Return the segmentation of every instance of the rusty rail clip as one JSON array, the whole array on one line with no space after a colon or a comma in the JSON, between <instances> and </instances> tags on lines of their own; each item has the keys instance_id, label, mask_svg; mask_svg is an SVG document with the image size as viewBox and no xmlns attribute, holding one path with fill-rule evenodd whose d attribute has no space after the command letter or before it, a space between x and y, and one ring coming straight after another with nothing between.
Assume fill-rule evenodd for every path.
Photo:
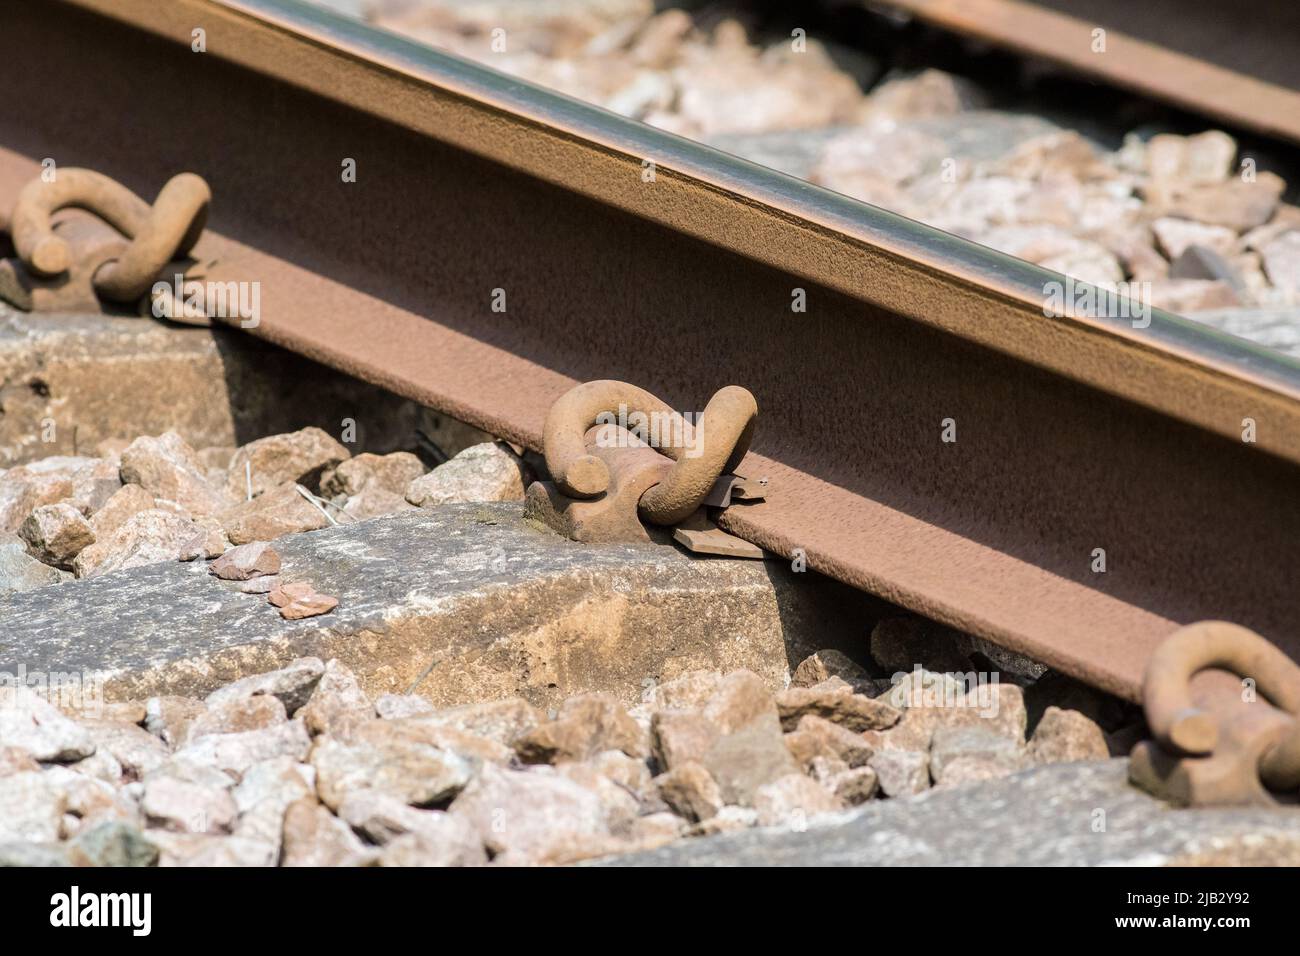
<instances>
[{"instance_id":1,"label":"rusty rail clip","mask_svg":"<svg viewBox=\"0 0 1300 956\"><path fill-rule=\"evenodd\" d=\"M1179 629L1157 648L1147 667L1143 687L1144 709L1154 740L1140 743L1130 758L1129 775L1134 784L1174 803L1189 806L1272 805L1297 802L1300 790L1300 666L1259 635L1243 627L1220 621L1203 621ZM1208 670L1229 671L1241 679L1238 684L1217 673L1218 682L1193 687L1193 677Z\"/></svg>"},{"instance_id":2,"label":"rusty rail clip","mask_svg":"<svg viewBox=\"0 0 1300 956\"><path fill-rule=\"evenodd\" d=\"M122 304L137 304L163 272L183 274L194 263L185 260L200 237L206 221L211 192L204 179L192 173L180 173L165 184L152 206L115 180L86 168L59 169L51 180L39 176L21 190L8 223L16 257L0 260L0 297L23 311L99 311L105 301ZM94 216L68 214L68 210L81 210Z\"/></svg>"},{"instance_id":3,"label":"rusty rail clip","mask_svg":"<svg viewBox=\"0 0 1300 956\"><path fill-rule=\"evenodd\" d=\"M556 401L548 413L544 430L544 457L552 481L536 482L527 491L526 513L572 539L585 542L643 542L652 540L646 526L677 527L674 537L693 551L762 558L762 550L715 527L707 516L707 505L762 498L761 486L734 475L752 440L758 410L753 396L741 386L727 386L715 394L695 423L644 389L620 381L602 380L578 385Z\"/></svg>"}]
</instances>

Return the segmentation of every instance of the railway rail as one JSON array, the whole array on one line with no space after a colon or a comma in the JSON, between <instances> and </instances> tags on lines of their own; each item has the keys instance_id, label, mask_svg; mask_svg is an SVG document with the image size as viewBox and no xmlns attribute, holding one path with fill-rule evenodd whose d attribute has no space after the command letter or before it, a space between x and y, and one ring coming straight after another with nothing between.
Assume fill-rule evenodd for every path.
<instances>
[{"instance_id":1,"label":"railway rail","mask_svg":"<svg viewBox=\"0 0 1300 956\"><path fill-rule=\"evenodd\" d=\"M721 385L741 382L757 396L761 421L741 474L767 478L767 499L722 513L725 530L824 573L1137 701L1151 652L1182 624L1225 618L1262 634L1294 659L1300 655L1293 561L1300 538L1300 365L1155 309L1144 323L1116 317L1045 315L1045 290L1063 277L807 184L290 0L69 0L33 5L4 0L0 69L7 107L0 119L0 208L7 209L46 159L105 172L145 196L179 170L198 172L213 188L208 228L195 250L212 279L260 283L262 308L255 334L539 451L548 407L580 381L615 378L637 383L678 409L698 408Z\"/></svg>"},{"instance_id":2,"label":"railway rail","mask_svg":"<svg viewBox=\"0 0 1300 956\"><path fill-rule=\"evenodd\" d=\"M1149 0L1138 5L1119 0L874 0L873 4L908 14L935 26L1042 59L1243 128L1300 143L1300 70L1295 55L1300 25L1300 11L1286 0L1269 0L1253 6L1247 15L1220 0Z\"/></svg>"}]
</instances>

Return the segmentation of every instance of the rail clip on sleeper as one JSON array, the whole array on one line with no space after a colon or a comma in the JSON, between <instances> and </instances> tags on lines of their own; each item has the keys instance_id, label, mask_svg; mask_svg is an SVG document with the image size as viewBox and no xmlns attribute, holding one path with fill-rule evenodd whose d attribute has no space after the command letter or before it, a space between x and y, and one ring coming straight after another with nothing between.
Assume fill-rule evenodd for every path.
<instances>
[{"instance_id":1,"label":"rail clip on sleeper","mask_svg":"<svg viewBox=\"0 0 1300 956\"><path fill-rule=\"evenodd\" d=\"M544 432L544 456L552 480L529 486L525 513L573 540L583 542L648 542L653 540L648 527L673 528L673 539L695 552L736 557L763 558L762 549L715 526L711 514L736 502L760 501L766 492L762 483L734 474L751 444L758 410L751 392L736 385L720 389L693 422L644 389L620 381L600 380L578 385L556 401L547 415Z\"/></svg>"},{"instance_id":2,"label":"rail clip on sleeper","mask_svg":"<svg viewBox=\"0 0 1300 956\"><path fill-rule=\"evenodd\" d=\"M106 302L137 306L159 278L194 272L194 262L188 258L206 224L211 192L206 182L194 173L181 173L168 180L151 206L116 180L89 169L63 168L33 179L20 191L7 226L16 256L0 260L0 297L20 310L37 312L102 311Z\"/></svg>"},{"instance_id":3,"label":"rail clip on sleeper","mask_svg":"<svg viewBox=\"0 0 1300 956\"><path fill-rule=\"evenodd\" d=\"M1129 775L1135 784L1164 799L1185 806L1271 806L1300 800L1300 667L1278 648L1245 627L1221 621L1202 621L1179 629L1157 647L1148 664L1143 683L1143 705L1154 740L1139 744L1130 758Z\"/></svg>"}]
</instances>

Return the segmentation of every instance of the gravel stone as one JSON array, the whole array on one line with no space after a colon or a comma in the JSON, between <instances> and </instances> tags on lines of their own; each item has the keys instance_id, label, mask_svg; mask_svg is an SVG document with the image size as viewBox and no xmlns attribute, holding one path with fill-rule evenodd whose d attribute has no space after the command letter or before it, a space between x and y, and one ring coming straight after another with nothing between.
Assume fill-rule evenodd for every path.
<instances>
[{"instance_id":1,"label":"gravel stone","mask_svg":"<svg viewBox=\"0 0 1300 956\"><path fill-rule=\"evenodd\" d=\"M458 819L448 814L439 814L447 823L446 830L455 831L436 839L422 832L402 835L389 842L377 860L379 866L422 867L465 866L479 865L486 862L487 857L480 840L468 825L454 822Z\"/></svg>"},{"instance_id":2,"label":"gravel stone","mask_svg":"<svg viewBox=\"0 0 1300 956\"><path fill-rule=\"evenodd\" d=\"M674 709L683 710L702 707L713 694L722 680L721 672L714 670L691 670L673 679L659 683L650 688L644 696L644 702L652 711Z\"/></svg>"},{"instance_id":3,"label":"gravel stone","mask_svg":"<svg viewBox=\"0 0 1300 956\"><path fill-rule=\"evenodd\" d=\"M707 769L697 763L689 762L679 766L656 778L654 782L660 797L678 815L693 823L705 820L717 814L724 804L720 788Z\"/></svg>"},{"instance_id":4,"label":"gravel stone","mask_svg":"<svg viewBox=\"0 0 1300 956\"><path fill-rule=\"evenodd\" d=\"M176 696L159 696L149 698L145 703L145 729L171 747L180 746L188 737L188 728L191 722L205 712L207 708L204 703L191 698Z\"/></svg>"},{"instance_id":5,"label":"gravel stone","mask_svg":"<svg viewBox=\"0 0 1300 956\"><path fill-rule=\"evenodd\" d=\"M430 508L453 503L507 501L521 501L530 478L527 468L519 458L501 442L489 442L469 447L428 473L412 481L405 490L406 501L418 507Z\"/></svg>"},{"instance_id":6,"label":"gravel stone","mask_svg":"<svg viewBox=\"0 0 1300 956\"><path fill-rule=\"evenodd\" d=\"M307 702L298 714L311 734L331 733L345 735L349 727L371 720L375 713L374 708L366 694L362 690L353 672L334 659L326 663L324 672Z\"/></svg>"},{"instance_id":7,"label":"gravel stone","mask_svg":"<svg viewBox=\"0 0 1300 956\"><path fill-rule=\"evenodd\" d=\"M51 766L44 771L43 776L46 782L60 791L66 814L63 823L63 836L68 837L104 822L122 822L134 825L139 822L137 808L132 798L114 784L76 771L65 766Z\"/></svg>"},{"instance_id":8,"label":"gravel stone","mask_svg":"<svg viewBox=\"0 0 1300 956\"><path fill-rule=\"evenodd\" d=\"M59 583L70 576L45 564L28 554L25 542L15 535L0 532L0 598L13 593Z\"/></svg>"},{"instance_id":9,"label":"gravel stone","mask_svg":"<svg viewBox=\"0 0 1300 956\"><path fill-rule=\"evenodd\" d=\"M407 835L417 837L416 846L409 849L403 848L399 853L417 852L425 862L420 865L459 866L479 865L488 862L482 841L471 823L463 816L437 810L414 809L391 795L368 791L351 795L339 806L338 816L356 830L381 847ZM394 862L390 856L388 866Z\"/></svg>"},{"instance_id":10,"label":"gravel stone","mask_svg":"<svg viewBox=\"0 0 1300 956\"><path fill-rule=\"evenodd\" d=\"M1209 249L1222 255L1233 251L1237 240L1236 232L1221 226L1207 225L1182 219L1164 217L1154 220L1151 225L1154 235L1165 255L1171 260L1177 259L1190 247L1197 246Z\"/></svg>"},{"instance_id":11,"label":"gravel stone","mask_svg":"<svg viewBox=\"0 0 1300 956\"><path fill-rule=\"evenodd\" d=\"M209 565L209 572L222 580L243 581L264 575L274 575L280 572L281 564L279 555L271 545L266 542L259 541L236 546L223 554Z\"/></svg>"},{"instance_id":12,"label":"gravel stone","mask_svg":"<svg viewBox=\"0 0 1300 956\"><path fill-rule=\"evenodd\" d=\"M632 793L639 793L647 788L651 780L651 775L646 760L630 757L621 751L610 750L599 754L587 761L588 765Z\"/></svg>"},{"instance_id":13,"label":"gravel stone","mask_svg":"<svg viewBox=\"0 0 1300 956\"><path fill-rule=\"evenodd\" d=\"M725 803L750 806L758 787L799 770L784 743L781 726L774 713L760 716L736 732L719 737L700 761L718 783Z\"/></svg>"},{"instance_id":14,"label":"gravel stone","mask_svg":"<svg viewBox=\"0 0 1300 956\"><path fill-rule=\"evenodd\" d=\"M315 795L315 773L311 765L286 756L279 756L252 765L234 789L233 794L240 813L245 814L270 801L281 805L281 812L289 803L302 797Z\"/></svg>"},{"instance_id":15,"label":"gravel stone","mask_svg":"<svg viewBox=\"0 0 1300 956\"><path fill-rule=\"evenodd\" d=\"M280 756L289 756L300 760L304 758L310 746L310 739L300 720L291 720L261 729L234 733L209 734L195 739L178 750L174 757L225 771L238 780L254 764Z\"/></svg>"},{"instance_id":16,"label":"gravel stone","mask_svg":"<svg viewBox=\"0 0 1300 956\"><path fill-rule=\"evenodd\" d=\"M1109 756L1105 735L1101 727L1082 713L1049 705L1037 726L1029 743L1029 758L1036 763L1103 760Z\"/></svg>"},{"instance_id":17,"label":"gravel stone","mask_svg":"<svg viewBox=\"0 0 1300 956\"><path fill-rule=\"evenodd\" d=\"M1171 134L1157 134L1146 143L1145 156L1145 168L1150 175L1159 179L1174 179L1191 183L1207 184L1222 182L1227 179L1237 152L1237 144L1231 136L1219 131L1211 131L1197 135L1183 136Z\"/></svg>"},{"instance_id":18,"label":"gravel stone","mask_svg":"<svg viewBox=\"0 0 1300 956\"><path fill-rule=\"evenodd\" d=\"M40 843L19 840L0 843L0 867L64 867L72 865L65 846L53 843Z\"/></svg>"},{"instance_id":19,"label":"gravel stone","mask_svg":"<svg viewBox=\"0 0 1300 956\"><path fill-rule=\"evenodd\" d=\"M810 714L801 718L796 728L796 732L810 735L818 741L821 750L844 761L848 767L854 768L866 765L874 750L861 735L853 732L838 724Z\"/></svg>"},{"instance_id":20,"label":"gravel stone","mask_svg":"<svg viewBox=\"0 0 1300 956\"><path fill-rule=\"evenodd\" d=\"M869 767L876 772L881 792L888 797L904 797L920 793L930 788L929 756L927 752L887 749L878 751L869 760Z\"/></svg>"},{"instance_id":21,"label":"gravel stone","mask_svg":"<svg viewBox=\"0 0 1300 956\"><path fill-rule=\"evenodd\" d=\"M633 822L628 839L646 849L653 849L670 843L687 834L688 828L683 820L673 813L659 812L639 817Z\"/></svg>"},{"instance_id":22,"label":"gravel stone","mask_svg":"<svg viewBox=\"0 0 1300 956\"><path fill-rule=\"evenodd\" d=\"M397 739L451 751L463 757L472 764L486 760L490 762L511 762L514 758L514 750L489 738L466 733L456 727L432 722L423 717L390 720L374 719L351 726L347 736L348 742L365 742L384 743Z\"/></svg>"},{"instance_id":23,"label":"gravel stone","mask_svg":"<svg viewBox=\"0 0 1300 956\"><path fill-rule=\"evenodd\" d=\"M338 606L338 599L333 596L319 593L307 582L280 582L268 592L268 601L278 608L281 616L287 620L296 620L326 614Z\"/></svg>"},{"instance_id":24,"label":"gravel stone","mask_svg":"<svg viewBox=\"0 0 1300 956\"><path fill-rule=\"evenodd\" d=\"M801 828L810 819L825 813L833 813L845 808L844 802L815 781L802 774L791 774L759 787L754 794L754 807L757 812L759 826L786 826Z\"/></svg>"},{"instance_id":25,"label":"gravel stone","mask_svg":"<svg viewBox=\"0 0 1300 956\"><path fill-rule=\"evenodd\" d=\"M66 794L43 773L27 771L0 777L0 807L4 807L4 813L0 815L0 845L13 841L52 842L60 838L63 817L66 809Z\"/></svg>"},{"instance_id":26,"label":"gravel stone","mask_svg":"<svg viewBox=\"0 0 1300 956\"><path fill-rule=\"evenodd\" d=\"M215 518L206 516L194 519L192 534L179 549L178 560L185 561L218 558L229 550L231 546L219 521Z\"/></svg>"},{"instance_id":27,"label":"gravel stone","mask_svg":"<svg viewBox=\"0 0 1300 956\"><path fill-rule=\"evenodd\" d=\"M777 711L770 691L761 678L747 670L738 670L724 676L702 708L702 713L722 734L728 734L740 729L763 717L775 716Z\"/></svg>"},{"instance_id":28,"label":"gravel stone","mask_svg":"<svg viewBox=\"0 0 1300 956\"><path fill-rule=\"evenodd\" d=\"M1261 247L1260 252L1264 268L1271 282L1289 296L1293 304L1300 304L1300 229L1287 232Z\"/></svg>"},{"instance_id":29,"label":"gravel stone","mask_svg":"<svg viewBox=\"0 0 1300 956\"><path fill-rule=\"evenodd\" d=\"M717 726L697 710L661 710L653 714L650 725L652 753L659 766L665 769L671 769L686 763L699 762L704 759L720 736Z\"/></svg>"},{"instance_id":30,"label":"gravel stone","mask_svg":"<svg viewBox=\"0 0 1300 956\"><path fill-rule=\"evenodd\" d=\"M185 834L159 834L157 838L163 843L159 866L214 867L273 867L277 860L277 849L274 845L261 841L238 836L224 836Z\"/></svg>"},{"instance_id":31,"label":"gravel stone","mask_svg":"<svg viewBox=\"0 0 1300 956\"><path fill-rule=\"evenodd\" d=\"M1022 743L979 726L939 727L934 733L930 751L930 770L936 786L947 787L1007 776L1026 767L1027 757Z\"/></svg>"},{"instance_id":32,"label":"gravel stone","mask_svg":"<svg viewBox=\"0 0 1300 956\"><path fill-rule=\"evenodd\" d=\"M261 694L267 694L277 697L285 707L287 714L293 714L308 701L325 672L326 665L316 657L306 657L294 661L286 667L234 681L208 695L205 704L210 707Z\"/></svg>"},{"instance_id":33,"label":"gravel stone","mask_svg":"<svg viewBox=\"0 0 1300 956\"><path fill-rule=\"evenodd\" d=\"M228 734L259 730L287 721L287 714L283 703L276 697L263 694L216 703L196 716L189 724L183 743L190 744L205 736L216 734Z\"/></svg>"},{"instance_id":34,"label":"gravel stone","mask_svg":"<svg viewBox=\"0 0 1300 956\"><path fill-rule=\"evenodd\" d=\"M38 761L76 761L88 756L96 749L93 740L86 730L26 686L0 686L0 740L6 745L22 748Z\"/></svg>"},{"instance_id":35,"label":"gravel stone","mask_svg":"<svg viewBox=\"0 0 1300 956\"><path fill-rule=\"evenodd\" d=\"M402 494L392 492L378 486L367 486L356 494L349 497L343 507L343 514L356 521L379 517L414 509L416 507L409 503Z\"/></svg>"},{"instance_id":36,"label":"gravel stone","mask_svg":"<svg viewBox=\"0 0 1300 956\"><path fill-rule=\"evenodd\" d=\"M330 523L324 513L301 494L296 483L290 482L273 486L251 500L243 500L225 510L218 516L229 539L235 546L260 541L270 541L285 535L322 529Z\"/></svg>"},{"instance_id":37,"label":"gravel stone","mask_svg":"<svg viewBox=\"0 0 1300 956\"><path fill-rule=\"evenodd\" d=\"M356 865L366 860L367 852L365 844L355 835L350 827L311 797L305 797L290 803L284 815L281 865L287 867L325 867Z\"/></svg>"},{"instance_id":38,"label":"gravel stone","mask_svg":"<svg viewBox=\"0 0 1300 956\"><path fill-rule=\"evenodd\" d=\"M597 793L541 767L526 771L504 769L485 764L479 774L450 806L450 813L468 822L491 853L498 855L509 852L517 861L541 861L550 852L563 851L588 839L610 836L604 811Z\"/></svg>"},{"instance_id":39,"label":"gravel stone","mask_svg":"<svg viewBox=\"0 0 1300 956\"><path fill-rule=\"evenodd\" d=\"M41 473L30 467L20 466L9 469L0 476L0 532L11 534L17 532L33 509L65 499L73 493L72 481L68 475L56 473Z\"/></svg>"},{"instance_id":40,"label":"gravel stone","mask_svg":"<svg viewBox=\"0 0 1300 956\"><path fill-rule=\"evenodd\" d=\"M888 704L854 692L847 683L833 679L811 687L792 687L778 693L775 698L782 726L790 730L795 730L801 719L809 715L821 717L850 731L882 730L897 724L901 716L900 711Z\"/></svg>"},{"instance_id":41,"label":"gravel stone","mask_svg":"<svg viewBox=\"0 0 1300 956\"><path fill-rule=\"evenodd\" d=\"M482 737L510 747L517 739L530 732L544 721L545 715L521 698L508 698L502 700L474 703L441 710L420 718L423 722L433 725L451 727L474 736Z\"/></svg>"},{"instance_id":42,"label":"gravel stone","mask_svg":"<svg viewBox=\"0 0 1300 956\"><path fill-rule=\"evenodd\" d=\"M0 777L22 772L40 770L41 766L26 749L15 745L0 745Z\"/></svg>"},{"instance_id":43,"label":"gravel stone","mask_svg":"<svg viewBox=\"0 0 1300 956\"><path fill-rule=\"evenodd\" d=\"M141 437L132 442L121 454L120 474L123 484L136 484L155 497L174 502L192 515L214 515L226 504L221 493L207 482L206 471L192 448L173 430L156 437Z\"/></svg>"},{"instance_id":44,"label":"gravel stone","mask_svg":"<svg viewBox=\"0 0 1300 956\"><path fill-rule=\"evenodd\" d=\"M108 498L100 508L94 512L90 519L90 523L96 538L102 540L110 539L128 520L140 512L156 508L156 498L139 484L127 484L122 486Z\"/></svg>"},{"instance_id":45,"label":"gravel stone","mask_svg":"<svg viewBox=\"0 0 1300 956\"><path fill-rule=\"evenodd\" d=\"M74 559L81 550L94 542L96 536L90 525L78 509L69 504L61 502L35 508L23 523L18 534L27 544L32 554L44 563L61 569L70 570Z\"/></svg>"},{"instance_id":46,"label":"gravel stone","mask_svg":"<svg viewBox=\"0 0 1300 956\"><path fill-rule=\"evenodd\" d=\"M872 681L870 674L861 666L840 651L833 649L822 649L806 658L797 666L791 680L791 687L812 687L832 677L838 677L856 688L859 684L866 684Z\"/></svg>"},{"instance_id":47,"label":"gravel stone","mask_svg":"<svg viewBox=\"0 0 1300 956\"><path fill-rule=\"evenodd\" d=\"M896 725L884 731L866 731L866 742L877 749L903 749L927 752L936 730L941 727L978 726L1022 745L1024 741L1027 718L1022 689L1014 684L980 684L963 695L929 700L923 705L911 705L902 712L902 717Z\"/></svg>"},{"instance_id":48,"label":"gravel stone","mask_svg":"<svg viewBox=\"0 0 1300 956\"><path fill-rule=\"evenodd\" d=\"M386 719L392 719L433 714L436 710L433 705L423 698L413 694L400 695L392 694L382 694L375 700L375 710L379 717Z\"/></svg>"},{"instance_id":49,"label":"gravel stone","mask_svg":"<svg viewBox=\"0 0 1300 956\"><path fill-rule=\"evenodd\" d=\"M321 429L310 427L295 432L269 436L241 446L230 461L225 492L231 501L246 501L249 491L249 476L251 472L251 489L254 499L276 489L301 484L314 491L324 471L335 468L350 457L350 451Z\"/></svg>"},{"instance_id":50,"label":"gravel stone","mask_svg":"<svg viewBox=\"0 0 1300 956\"><path fill-rule=\"evenodd\" d=\"M263 575L246 581L236 582L235 587L241 593L255 595L267 595L282 583L279 575Z\"/></svg>"},{"instance_id":51,"label":"gravel stone","mask_svg":"<svg viewBox=\"0 0 1300 956\"><path fill-rule=\"evenodd\" d=\"M724 807L714 816L691 827L689 836L708 836L748 829L758 825L758 812L752 808L728 805Z\"/></svg>"},{"instance_id":52,"label":"gravel stone","mask_svg":"<svg viewBox=\"0 0 1300 956\"><path fill-rule=\"evenodd\" d=\"M537 726L515 742L515 751L524 763L553 763L585 760L603 751L617 749L633 757L646 757L649 751L646 735L616 699L607 694L589 694L571 698L564 703L557 719Z\"/></svg>"},{"instance_id":53,"label":"gravel stone","mask_svg":"<svg viewBox=\"0 0 1300 956\"><path fill-rule=\"evenodd\" d=\"M315 800L314 773L310 765L297 762L294 758L281 756L254 764L247 771L233 793L240 815L234 830L234 835L274 846L279 850L283 844L284 819L288 805L305 797Z\"/></svg>"},{"instance_id":54,"label":"gravel stone","mask_svg":"<svg viewBox=\"0 0 1300 956\"><path fill-rule=\"evenodd\" d=\"M863 766L846 770L830 777L824 784L831 792L848 806L856 806L866 802L876 796L880 789L878 776L875 770L868 766Z\"/></svg>"},{"instance_id":55,"label":"gravel stone","mask_svg":"<svg viewBox=\"0 0 1300 956\"><path fill-rule=\"evenodd\" d=\"M103 719L143 726L147 716L145 700L124 700L122 701L112 701L103 703L99 717Z\"/></svg>"},{"instance_id":56,"label":"gravel stone","mask_svg":"<svg viewBox=\"0 0 1300 956\"><path fill-rule=\"evenodd\" d=\"M1152 281L1149 290L1150 305L1178 314L1187 315L1216 310L1237 308L1243 305L1238 293L1229 282L1220 280L1167 278Z\"/></svg>"},{"instance_id":57,"label":"gravel stone","mask_svg":"<svg viewBox=\"0 0 1300 956\"><path fill-rule=\"evenodd\" d=\"M67 849L70 862L74 866L119 867L146 867L156 865L161 851L137 827L121 822L105 822L81 832L69 844Z\"/></svg>"},{"instance_id":58,"label":"gravel stone","mask_svg":"<svg viewBox=\"0 0 1300 956\"><path fill-rule=\"evenodd\" d=\"M555 773L595 793L600 800L605 821L611 832L621 838L625 838L638 815L644 812L639 796L629 791L587 763L567 762L554 768Z\"/></svg>"},{"instance_id":59,"label":"gravel stone","mask_svg":"<svg viewBox=\"0 0 1300 956\"><path fill-rule=\"evenodd\" d=\"M119 787L126 781L127 775L121 763L113 754L103 747L97 747L92 755L82 760L62 765L72 771ZM21 769L40 769L40 764L33 767ZM5 772L0 767L0 773ZM0 757L1 764L4 758Z\"/></svg>"},{"instance_id":60,"label":"gravel stone","mask_svg":"<svg viewBox=\"0 0 1300 956\"><path fill-rule=\"evenodd\" d=\"M309 760L316 769L318 796L328 806L335 811L347 796L358 791L372 790L390 794L413 806L427 806L447 801L463 789L473 774L470 763L455 754L393 734L390 739L346 744L326 735L316 738Z\"/></svg>"},{"instance_id":61,"label":"gravel stone","mask_svg":"<svg viewBox=\"0 0 1300 956\"><path fill-rule=\"evenodd\" d=\"M78 578L93 578L115 571L178 560L195 535L195 523L187 517L168 510L150 508L134 514L106 539L99 538L78 553L71 565Z\"/></svg>"},{"instance_id":62,"label":"gravel stone","mask_svg":"<svg viewBox=\"0 0 1300 956\"><path fill-rule=\"evenodd\" d=\"M384 455L365 453L344 460L326 474L321 483L321 494L326 497L341 495L354 496L365 490L381 490L400 497L404 494L410 483L424 474L426 469L418 457L408 452L397 452Z\"/></svg>"},{"instance_id":63,"label":"gravel stone","mask_svg":"<svg viewBox=\"0 0 1300 956\"><path fill-rule=\"evenodd\" d=\"M170 757L167 746L154 735L134 724L123 721L103 720L84 720L80 723L96 747L96 755L107 754L113 756L127 781L142 779L164 764Z\"/></svg>"},{"instance_id":64,"label":"gravel stone","mask_svg":"<svg viewBox=\"0 0 1300 956\"><path fill-rule=\"evenodd\" d=\"M228 787L184 780L166 773L152 775L144 781L144 793L140 808L150 825L181 833L208 834L230 833L238 815L238 809Z\"/></svg>"},{"instance_id":65,"label":"gravel stone","mask_svg":"<svg viewBox=\"0 0 1300 956\"><path fill-rule=\"evenodd\" d=\"M1286 183L1273 172L1260 171L1253 182L1234 178L1222 183L1198 184L1174 180L1156 181L1146 184L1145 195L1148 215L1181 217L1208 225L1222 226L1240 234L1266 223L1276 211Z\"/></svg>"}]
</instances>

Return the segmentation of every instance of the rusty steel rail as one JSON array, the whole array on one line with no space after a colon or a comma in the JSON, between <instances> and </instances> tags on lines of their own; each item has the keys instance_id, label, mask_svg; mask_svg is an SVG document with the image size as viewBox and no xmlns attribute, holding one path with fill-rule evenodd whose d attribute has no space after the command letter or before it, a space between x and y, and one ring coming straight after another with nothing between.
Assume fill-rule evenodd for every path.
<instances>
[{"instance_id":1,"label":"rusty steel rail","mask_svg":"<svg viewBox=\"0 0 1300 956\"><path fill-rule=\"evenodd\" d=\"M770 478L766 500L724 513L726 529L782 555L805 554L810 567L1135 699L1151 649L1180 624L1204 618L1230 619L1263 634L1296 658L1300 636L1294 577L1300 524L1300 368L1284 358L1157 311L1145 330L1122 320L1044 317L1044 283L1061 277L882 211L315 9L275 0L95 0L34 4L4 0L0 38L0 209L46 158L97 169L144 193L177 170L194 170L212 185L210 227L195 251L224 279L260 282L263 318L254 333L538 450L548 406L579 381L612 378L638 383L677 409L697 409L719 386L739 382L757 397L760 427L741 473ZM791 312L792 288L806 290L807 313ZM1241 442L1243 418L1256 421L1257 444ZM356 160L357 182L341 181L343 160ZM206 53L191 50L194 29L206 30ZM956 421L957 443L940 441L947 418ZM1106 550L1106 573L1092 571L1096 548Z\"/></svg>"},{"instance_id":2,"label":"rusty steel rail","mask_svg":"<svg viewBox=\"0 0 1300 956\"><path fill-rule=\"evenodd\" d=\"M933 25L1035 57L1245 129L1300 143L1300 8L1291 0L1257 0L1247 8L1218 0L900 0L871 0L872 4L903 11Z\"/></svg>"}]
</instances>

